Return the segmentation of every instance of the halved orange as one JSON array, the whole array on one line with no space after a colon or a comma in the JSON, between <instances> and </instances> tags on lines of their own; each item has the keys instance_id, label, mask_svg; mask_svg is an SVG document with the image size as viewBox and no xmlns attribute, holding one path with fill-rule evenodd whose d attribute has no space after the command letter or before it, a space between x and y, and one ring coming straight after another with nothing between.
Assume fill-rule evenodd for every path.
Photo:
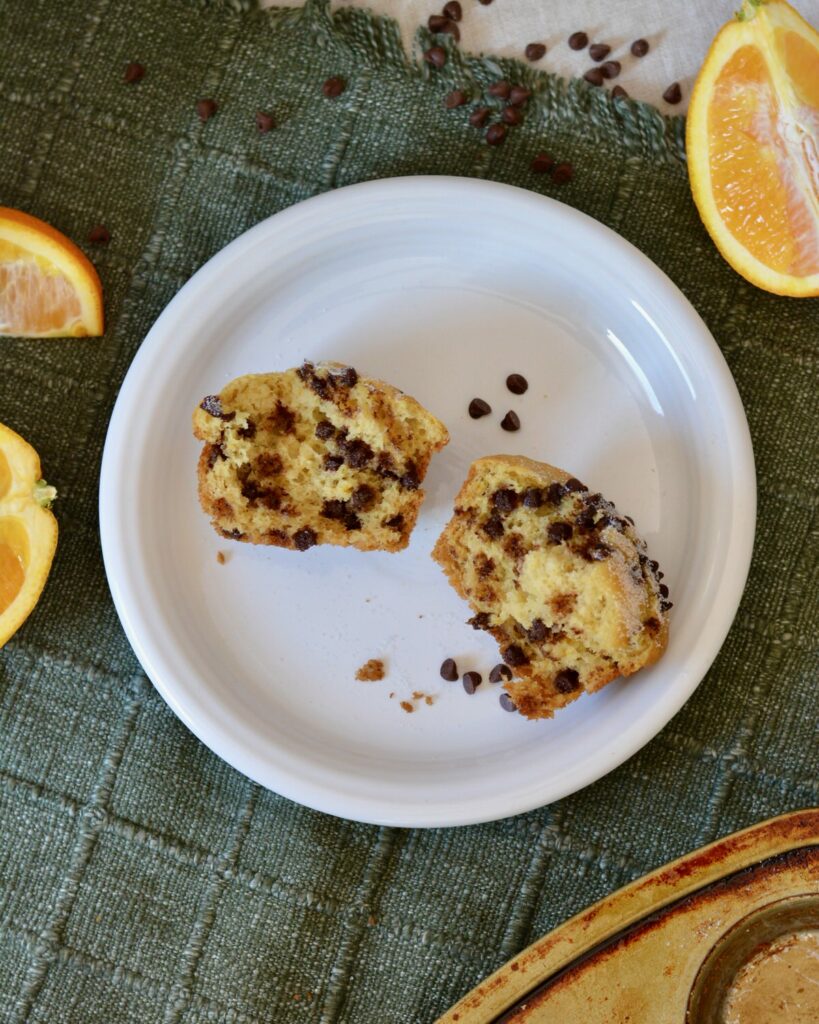
<instances>
[{"instance_id":1,"label":"halved orange","mask_svg":"<svg viewBox=\"0 0 819 1024\"><path fill-rule=\"evenodd\" d=\"M57 491L45 483L41 476L40 460L35 449L14 431L0 423L0 648L14 634L36 605L46 581L56 548L58 531L56 518L48 509Z\"/></svg>"},{"instance_id":2,"label":"halved orange","mask_svg":"<svg viewBox=\"0 0 819 1024\"><path fill-rule=\"evenodd\" d=\"M728 263L751 283L776 294L803 297L819 295L819 34L784 0L745 0L735 20L725 25L715 38L694 86L688 113L686 135L689 172L693 196L705 226Z\"/></svg>"},{"instance_id":3,"label":"halved orange","mask_svg":"<svg viewBox=\"0 0 819 1024\"><path fill-rule=\"evenodd\" d=\"M77 246L64 235L43 221L24 212L0 206L0 335L35 337L64 337L97 336L103 334L103 312L101 284L95 268Z\"/></svg>"}]
</instances>

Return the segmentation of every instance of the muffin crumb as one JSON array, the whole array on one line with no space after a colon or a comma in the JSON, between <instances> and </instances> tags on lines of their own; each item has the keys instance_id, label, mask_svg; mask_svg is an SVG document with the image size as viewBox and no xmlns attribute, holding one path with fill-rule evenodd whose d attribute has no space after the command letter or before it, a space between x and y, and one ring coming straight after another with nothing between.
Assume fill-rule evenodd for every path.
<instances>
[{"instance_id":1,"label":"muffin crumb","mask_svg":"<svg viewBox=\"0 0 819 1024\"><path fill-rule=\"evenodd\" d=\"M369 660L358 669L356 673L356 679L360 681L379 681L383 679L386 673L384 664L382 660L373 658Z\"/></svg>"}]
</instances>

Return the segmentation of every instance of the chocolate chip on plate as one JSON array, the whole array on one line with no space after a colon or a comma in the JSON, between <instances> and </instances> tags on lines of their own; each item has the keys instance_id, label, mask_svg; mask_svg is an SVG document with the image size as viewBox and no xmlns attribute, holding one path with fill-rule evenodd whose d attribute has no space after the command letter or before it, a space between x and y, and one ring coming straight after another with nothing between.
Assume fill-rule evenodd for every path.
<instances>
[{"instance_id":1,"label":"chocolate chip on plate","mask_svg":"<svg viewBox=\"0 0 819 1024\"><path fill-rule=\"evenodd\" d=\"M580 31L571 34L568 40L568 44L571 49L577 51L584 49L588 44L588 38L587 33Z\"/></svg>"},{"instance_id":2,"label":"chocolate chip on plate","mask_svg":"<svg viewBox=\"0 0 819 1024\"><path fill-rule=\"evenodd\" d=\"M603 63L601 67L604 79L612 79L617 77L621 70L621 65L619 61L614 60L610 60Z\"/></svg>"},{"instance_id":3,"label":"chocolate chip on plate","mask_svg":"<svg viewBox=\"0 0 819 1024\"><path fill-rule=\"evenodd\" d=\"M447 94L444 99L444 106L448 109L453 109L464 105L467 101L467 96L463 90L456 89Z\"/></svg>"},{"instance_id":4,"label":"chocolate chip on plate","mask_svg":"<svg viewBox=\"0 0 819 1024\"><path fill-rule=\"evenodd\" d=\"M443 679L447 681L455 681L458 679L459 675L455 661L451 658L445 659L440 668L440 674Z\"/></svg>"},{"instance_id":5,"label":"chocolate chip on plate","mask_svg":"<svg viewBox=\"0 0 819 1024\"><path fill-rule=\"evenodd\" d=\"M482 683L482 677L477 671L469 671L464 674L462 678L463 687L467 694L474 694L477 688Z\"/></svg>"},{"instance_id":6,"label":"chocolate chip on plate","mask_svg":"<svg viewBox=\"0 0 819 1024\"><path fill-rule=\"evenodd\" d=\"M513 712L518 709L509 694L504 692L499 696L499 703L502 709L508 712Z\"/></svg>"},{"instance_id":7,"label":"chocolate chip on plate","mask_svg":"<svg viewBox=\"0 0 819 1024\"><path fill-rule=\"evenodd\" d=\"M111 239L110 233L104 225L98 224L91 229L88 235L88 241L95 244L107 244Z\"/></svg>"},{"instance_id":8,"label":"chocolate chip on plate","mask_svg":"<svg viewBox=\"0 0 819 1024\"><path fill-rule=\"evenodd\" d=\"M498 683L504 680L511 680L513 674L510 668L504 664L496 664L489 673L489 681L492 683Z\"/></svg>"},{"instance_id":9,"label":"chocolate chip on plate","mask_svg":"<svg viewBox=\"0 0 819 1024\"><path fill-rule=\"evenodd\" d=\"M681 88L678 82L674 82L663 92L662 97L669 105L674 105L680 102L682 98L682 93Z\"/></svg>"},{"instance_id":10,"label":"chocolate chip on plate","mask_svg":"<svg viewBox=\"0 0 819 1024\"><path fill-rule=\"evenodd\" d=\"M476 398L469 403L468 411L471 418L478 419L492 412L491 407L484 399Z\"/></svg>"},{"instance_id":11,"label":"chocolate chip on plate","mask_svg":"<svg viewBox=\"0 0 819 1024\"><path fill-rule=\"evenodd\" d=\"M528 382L525 377L517 373L512 373L506 379L506 385L509 390L516 395L520 395L526 392L528 388Z\"/></svg>"},{"instance_id":12,"label":"chocolate chip on plate","mask_svg":"<svg viewBox=\"0 0 819 1024\"><path fill-rule=\"evenodd\" d=\"M512 88L509 82L505 80L499 80L494 82L493 82L488 86L487 91L490 95L497 97L504 100L508 99Z\"/></svg>"},{"instance_id":13,"label":"chocolate chip on plate","mask_svg":"<svg viewBox=\"0 0 819 1024\"><path fill-rule=\"evenodd\" d=\"M604 78L602 69L599 66L586 71L583 76L584 80L595 86L601 86L603 82Z\"/></svg>"},{"instance_id":14,"label":"chocolate chip on plate","mask_svg":"<svg viewBox=\"0 0 819 1024\"><path fill-rule=\"evenodd\" d=\"M500 424L502 428L507 431L512 432L519 430L521 425L519 417L515 412L510 410L504 417Z\"/></svg>"},{"instance_id":15,"label":"chocolate chip on plate","mask_svg":"<svg viewBox=\"0 0 819 1024\"><path fill-rule=\"evenodd\" d=\"M545 173L551 170L554 166L555 162L553 157L549 154L544 152L539 152L533 159L530 165L530 169L536 173Z\"/></svg>"},{"instance_id":16,"label":"chocolate chip on plate","mask_svg":"<svg viewBox=\"0 0 819 1024\"><path fill-rule=\"evenodd\" d=\"M574 175L574 170L573 165L567 162L563 162L556 166L552 174L552 179L555 184L562 184L566 183L572 179Z\"/></svg>"},{"instance_id":17,"label":"chocolate chip on plate","mask_svg":"<svg viewBox=\"0 0 819 1024\"><path fill-rule=\"evenodd\" d=\"M327 98L336 98L344 92L346 87L346 83L345 79L339 76L334 76L326 79L322 86L322 93Z\"/></svg>"},{"instance_id":18,"label":"chocolate chip on plate","mask_svg":"<svg viewBox=\"0 0 819 1024\"><path fill-rule=\"evenodd\" d=\"M607 44L603 43L594 43L589 48L589 53L592 59L599 62L605 59L611 51L611 47Z\"/></svg>"},{"instance_id":19,"label":"chocolate chip on plate","mask_svg":"<svg viewBox=\"0 0 819 1024\"><path fill-rule=\"evenodd\" d=\"M204 98L197 101L196 108L197 113L201 121L205 122L217 112L217 103L211 98Z\"/></svg>"},{"instance_id":20,"label":"chocolate chip on plate","mask_svg":"<svg viewBox=\"0 0 819 1024\"><path fill-rule=\"evenodd\" d=\"M262 111L257 111L255 118L256 127L260 133L267 133L275 127L275 122L273 116L266 112Z\"/></svg>"},{"instance_id":21,"label":"chocolate chip on plate","mask_svg":"<svg viewBox=\"0 0 819 1024\"><path fill-rule=\"evenodd\" d=\"M469 114L469 122L473 127L482 128L485 124L490 112L490 108L484 106L478 107Z\"/></svg>"},{"instance_id":22,"label":"chocolate chip on plate","mask_svg":"<svg viewBox=\"0 0 819 1024\"><path fill-rule=\"evenodd\" d=\"M505 140L507 132L505 124L501 123L496 123L487 128L486 137L487 144L494 146L502 144Z\"/></svg>"},{"instance_id":23,"label":"chocolate chip on plate","mask_svg":"<svg viewBox=\"0 0 819 1024\"><path fill-rule=\"evenodd\" d=\"M445 48L438 46L434 46L425 51L423 55L425 62L436 68L440 69L445 66L447 59L447 54Z\"/></svg>"},{"instance_id":24,"label":"chocolate chip on plate","mask_svg":"<svg viewBox=\"0 0 819 1024\"><path fill-rule=\"evenodd\" d=\"M129 62L125 68L124 77L125 83L131 84L139 81L144 77L146 69L143 65L137 62Z\"/></svg>"},{"instance_id":25,"label":"chocolate chip on plate","mask_svg":"<svg viewBox=\"0 0 819 1024\"><path fill-rule=\"evenodd\" d=\"M536 62L540 60L545 56L546 50L546 46L541 43L530 43L525 48L524 54L527 59L532 62Z\"/></svg>"},{"instance_id":26,"label":"chocolate chip on plate","mask_svg":"<svg viewBox=\"0 0 819 1024\"><path fill-rule=\"evenodd\" d=\"M511 106L524 106L532 96L531 90L521 85L514 85L510 90L508 99Z\"/></svg>"},{"instance_id":27,"label":"chocolate chip on plate","mask_svg":"<svg viewBox=\"0 0 819 1024\"><path fill-rule=\"evenodd\" d=\"M650 47L648 41L644 37L636 40L631 44L630 51L632 55L639 58L645 56L648 52Z\"/></svg>"},{"instance_id":28,"label":"chocolate chip on plate","mask_svg":"<svg viewBox=\"0 0 819 1024\"><path fill-rule=\"evenodd\" d=\"M459 22L462 17L462 10L461 3L456 0L450 0L443 6L443 14L448 18L455 22Z\"/></svg>"},{"instance_id":29,"label":"chocolate chip on plate","mask_svg":"<svg viewBox=\"0 0 819 1024\"><path fill-rule=\"evenodd\" d=\"M502 121L508 125L513 126L517 126L521 124L523 120L523 115L519 108L510 105L504 108L501 113Z\"/></svg>"}]
</instances>

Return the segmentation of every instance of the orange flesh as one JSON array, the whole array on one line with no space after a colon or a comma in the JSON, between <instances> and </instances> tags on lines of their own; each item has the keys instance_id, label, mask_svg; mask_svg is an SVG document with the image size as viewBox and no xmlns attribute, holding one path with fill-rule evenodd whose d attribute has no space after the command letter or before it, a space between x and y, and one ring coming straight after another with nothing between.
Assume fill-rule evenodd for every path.
<instances>
[{"instance_id":1,"label":"orange flesh","mask_svg":"<svg viewBox=\"0 0 819 1024\"><path fill-rule=\"evenodd\" d=\"M752 255L775 271L800 277L819 273L819 233L801 185L807 175L815 189L819 189L815 176L818 164L811 168L810 154L804 150L815 142L805 134L796 145L787 129L792 115L783 110L762 51L749 43L739 48L724 65L715 83L708 118L711 184L717 208L728 230ZM783 43L789 72L800 79L806 104L796 112L803 122L819 113L811 108L819 88L816 50L794 33L784 33Z\"/></svg>"},{"instance_id":2,"label":"orange flesh","mask_svg":"<svg viewBox=\"0 0 819 1024\"><path fill-rule=\"evenodd\" d=\"M21 334L44 332L75 323L81 316L81 305L75 289L67 278L44 269L36 260L23 258L23 251L11 243L0 240L0 330L6 325L13 325L15 332Z\"/></svg>"},{"instance_id":3,"label":"orange flesh","mask_svg":"<svg viewBox=\"0 0 819 1024\"><path fill-rule=\"evenodd\" d=\"M8 608L19 592L24 582L25 571L21 560L9 544L0 542L0 615Z\"/></svg>"}]
</instances>

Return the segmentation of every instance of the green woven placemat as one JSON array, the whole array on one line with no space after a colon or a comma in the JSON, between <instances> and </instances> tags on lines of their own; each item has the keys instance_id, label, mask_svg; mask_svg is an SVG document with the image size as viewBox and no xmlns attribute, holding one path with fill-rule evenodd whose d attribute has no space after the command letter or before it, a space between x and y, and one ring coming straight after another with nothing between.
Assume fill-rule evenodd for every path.
<instances>
[{"instance_id":1,"label":"green woven placemat","mask_svg":"<svg viewBox=\"0 0 819 1024\"><path fill-rule=\"evenodd\" d=\"M407 61L392 24L313 2L303 11L261 12L168 0L5 0L0 9L0 202L38 214L82 243L94 223L109 227L111 244L89 250L104 282L108 325L105 339L41 342L0 339L0 418L37 446L48 478L59 487L60 546L43 599L29 622L0 654L0 1020L19 1022L428 1022L510 955L588 902L698 844L772 814L818 802L816 765L816 351L819 305L769 296L747 285L723 263L698 221L687 188L679 122L577 83L567 84L506 61L466 61L453 52L443 73ZM204 261L251 224L309 195L362 179L413 173L477 174L556 196L618 230L664 268L703 315L733 370L751 422L759 479L759 526L751 577L736 622L714 667L689 704L647 748L604 780L567 800L514 819L460 830L406 831L347 823L301 808L250 783L212 755L181 726L142 675L114 614L99 557L96 504L100 454L116 390L142 338L169 299ZM535 89L524 125L493 150L467 122L467 109L445 111L441 98L454 84L476 92L503 73ZM540 148L575 164L576 179L560 188L528 168ZM335 101L323 98L320 84L332 74L345 77L348 89ZM209 95L218 101L217 115L202 125L193 105ZM124 85L123 66L134 59L146 65L143 82ZM260 136L253 123L258 108L273 113L279 127Z\"/></svg>"}]
</instances>

